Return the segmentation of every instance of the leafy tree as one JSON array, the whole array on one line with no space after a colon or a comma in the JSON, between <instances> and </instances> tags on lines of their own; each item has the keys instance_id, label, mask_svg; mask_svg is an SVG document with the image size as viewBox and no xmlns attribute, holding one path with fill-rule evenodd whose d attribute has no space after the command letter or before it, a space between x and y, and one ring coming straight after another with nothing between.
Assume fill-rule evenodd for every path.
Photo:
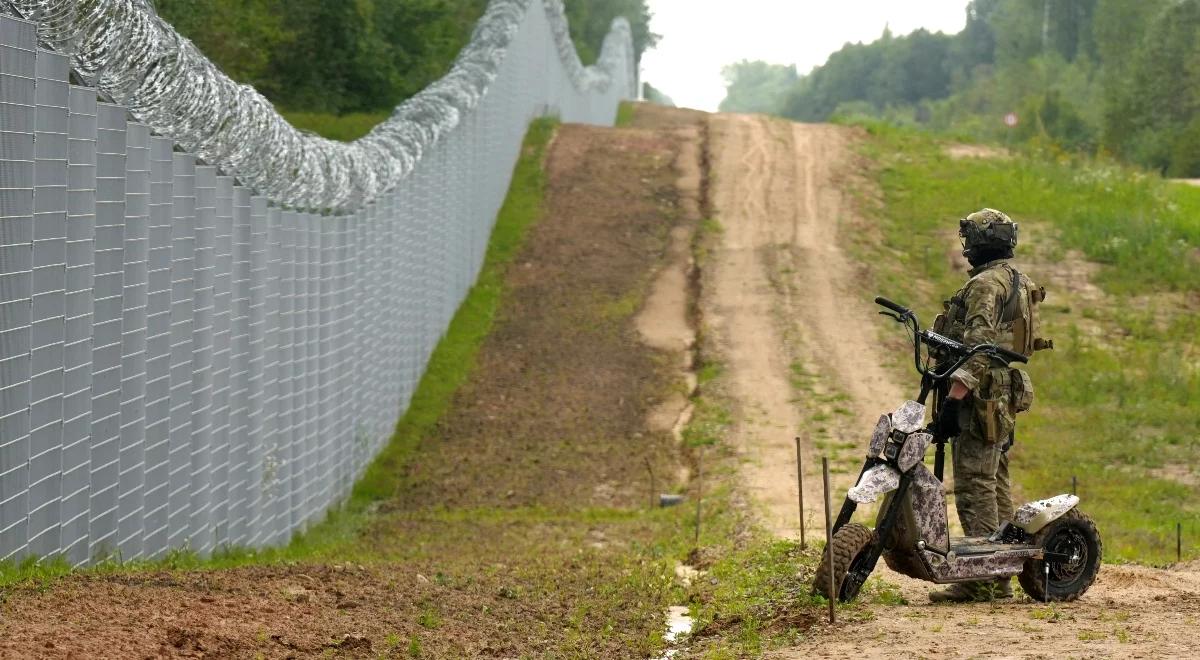
<instances>
[{"instance_id":1,"label":"leafy tree","mask_svg":"<svg viewBox=\"0 0 1200 660\"><path fill-rule=\"evenodd\" d=\"M771 65L760 61L743 61L725 67L722 72L727 88L727 95L719 109L724 112L755 113L780 113L783 109L783 105L787 92L799 79L794 66Z\"/></svg>"},{"instance_id":2,"label":"leafy tree","mask_svg":"<svg viewBox=\"0 0 1200 660\"><path fill-rule=\"evenodd\" d=\"M338 114L387 111L445 74L468 41L489 0L153 0L158 12L235 80L252 84L275 104L290 111ZM594 61L616 15L630 18L638 54L654 44L658 37L649 30L650 13L645 0L567 0L566 9L582 59Z\"/></svg>"},{"instance_id":3,"label":"leafy tree","mask_svg":"<svg viewBox=\"0 0 1200 660\"><path fill-rule=\"evenodd\" d=\"M894 106L916 103L921 100L943 98L949 92L950 76L945 64L952 39L944 34L919 30L908 36L896 37L886 30L880 40L869 44L848 44L831 56L825 65L816 69L793 85L783 105L783 115L805 121L818 121L828 118L838 106L855 101L867 101L880 113Z\"/></svg>"},{"instance_id":4,"label":"leafy tree","mask_svg":"<svg viewBox=\"0 0 1200 660\"><path fill-rule=\"evenodd\" d=\"M572 35L581 58L585 64L593 63L598 56L605 36L609 33L612 21L618 17L626 17L631 25L636 56L640 60L642 54L657 43L661 36L651 32L650 23L652 15L645 0L566 0L565 7Z\"/></svg>"},{"instance_id":5,"label":"leafy tree","mask_svg":"<svg viewBox=\"0 0 1200 660\"><path fill-rule=\"evenodd\" d=\"M948 50L947 68L954 84L963 84L969 81L981 67L991 67L995 60L996 39L992 26L993 17L1000 6L1000 0L975 0L968 5L966 23L963 31L954 36Z\"/></svg>"},{"instance_id":6,"label":"leafy tree","mask_svg":"<svg viewBox=\"0 0 1200 660\"><path fill-rule=\"evenodd\" d=\"M170 22L178 31L192 40L199 49L212 59L229 75L235 79L258 87L271 83L271 67L273 54L289 48L295 36L285 28L283 18L285 14L283 0L156 0L154 5L160 15Z\"/></svg>"},{"instance_id":7,"label":"leafy tree","mask_svg":"<svg viewBox=\"0 0 1200 660\"><path fill-rule=\"evenodd\" d=\"M648 102L671 107L675 106L673 99L665 94L660 90L651 85L649 82L643 82L643 98Z\"/></svg>"},{"instance_id":8,"label":"leafy tree","mask_svg":"<svg viewBox=\"0 0 1200 660\"><path fill-rule=\"evenodd\" d=\"M1170 156L1170 162L1166 173L1172 177L1195 178L1200 177L1200 115L1192 118L1177 136L1174 142Z\"/></svg>"},{"instance_id":9,"label":"leafy tree","mask_svg":"<svg viewBox=\"0 0 1200 660\"><path fill-rule=\"evenodd\" d=\"M779 108L778 114L805 121L868 116L895 122L914 123L983 139L1010 138L1051 142L1070 150L1088 151L1102 148L1141 165L1180 175L1200 175L1200 0L974 0L968 4L964 31L950 37L921 30L898 37L886 31L876 42L846 45L807 75L798 77L780 93L777 79L751 73L781 69L765 63L739 63L727 77L729 97L723 107L735 109L753 98L753 108ZM1015 109L1023 120L1017 130L1002 128L1000 117Z\"/></svg>"}]
</instances>

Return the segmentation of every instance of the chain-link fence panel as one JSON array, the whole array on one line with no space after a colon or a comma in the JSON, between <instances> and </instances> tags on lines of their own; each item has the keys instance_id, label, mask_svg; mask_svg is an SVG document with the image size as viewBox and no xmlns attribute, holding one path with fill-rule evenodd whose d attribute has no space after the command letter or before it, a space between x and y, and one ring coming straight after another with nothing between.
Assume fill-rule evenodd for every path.
<instances>
[{"instance_id":1,"label":"chain-link fence panel","mask_svg":"<svg viewBox=\"0 0 1200 660\"><path fill-rule=\"evenodd\" d=\"M450 319L479 274L493 224L507 190L526 127L537 116L556 115L567 121L612 124L620 101L636 93L634 56L628 23L616 21L596 67L582 67L571 43L560 0L493 0L450 74L398 107L392 117L357 142L340 143L301 133L286 123L255 90L229 80L141 0L0 0L0 559L61 554L77 565L115 554L124 559L154 558L184 546L203 553L226 545L259 546L284 542L348 494L354 480L388 440Z\"/></svg>"}]
</instances>

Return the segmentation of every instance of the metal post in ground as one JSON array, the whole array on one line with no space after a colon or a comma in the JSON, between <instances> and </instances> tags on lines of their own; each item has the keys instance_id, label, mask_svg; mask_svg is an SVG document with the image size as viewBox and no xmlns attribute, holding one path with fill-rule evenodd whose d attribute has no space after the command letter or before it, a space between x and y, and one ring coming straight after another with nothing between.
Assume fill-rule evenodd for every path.
<instances>
[{"instance_id":1,"label":"metal post in ground","mask_svg":"<svg viewBox=\"0 0 1200 660\"><path fill-rule=\"evenodd\" d=\"M1077 495L1077 477L1073 475L1072 478L1072 484L1071 495Z\"/></svg>"},{"instance_id":2,"label":"metal post in ground","mask_svg":"<svg viewBox=\"0 0 1200 660\"><path fill-rule=\"evenodd\" d=\"M1182 563L1182 526L1181 522L1177 522L1176 528L1177 534L1177 563Z\"/></svg>"},{"instance_id":3,"label":"metal post in ground","mask_svg":"<svg viewBox=\"0 0 1200 660\"><path fill-rule=\"evenodd\" d=\"M834 565L832 521L831 511L832 510L829 465L828 457L822 457L822 463L824 494L825 520L827 543L826 548L829 571L829 619L831 624L836 624L836 604L837 596L834 573Z\"/></svg>"},{"instance_id":4,"label":"metal post in ground","mask_svg":"<svg viewBox=\"0 0 1200 660\"><path fill-rule=\"evenodd\" d=\"M803 471L803 463L800 436L795 437L798 493L800 544L801 549L806 549L805 511L804 500Z\"/></svg>"}]
</instances>

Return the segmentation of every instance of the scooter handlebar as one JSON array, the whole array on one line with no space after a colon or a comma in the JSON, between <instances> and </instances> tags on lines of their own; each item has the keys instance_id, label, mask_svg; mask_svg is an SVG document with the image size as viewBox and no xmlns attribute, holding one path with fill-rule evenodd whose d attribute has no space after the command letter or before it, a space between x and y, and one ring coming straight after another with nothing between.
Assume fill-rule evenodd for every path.
<instances>
[{"instance_id":1,"label":"scooter handlebar","mask_svg":"<svg viewBox=\"0 0 1200 660\"><path fill-rule=\"evenodd\" d=\"M911 314L910 310L898 304L883 297L875 297L875 303L902 315Z\"/></svg>"},{"instance_id":2,"label":"scooter handlebar","mask_svg":"<svg viewBox=\"0 0 1200 660\"><path fill-rule=\"evenodd\" d=\"M1028 362L1029 358L1022 354L1006 349L999 347L995 347L995 353L1010 362L1015 362L1024 364Z\"/></svg>"}]
</instances>

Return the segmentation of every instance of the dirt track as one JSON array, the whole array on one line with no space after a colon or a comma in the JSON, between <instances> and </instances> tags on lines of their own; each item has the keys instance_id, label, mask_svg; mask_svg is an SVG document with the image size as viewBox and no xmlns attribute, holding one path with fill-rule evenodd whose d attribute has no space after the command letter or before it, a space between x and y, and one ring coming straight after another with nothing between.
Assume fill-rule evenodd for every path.
<instances>
[{"instance_id":1,"label":"dirt track","mask_svg":"<svg viewBox=\"0 0 1200 660\"><path fill-rule=\"evenodd\" d=\"M843 493L861 458L862 442L878 415L912 395L883 369L876 332L878 322L855 264L843 249L847 228L863 229L843 184L859 175L850 147L857 136L851 129L819 125L797 125L758 116L713 115L710 125L713 211L724 229L702 304L731 378L735 407L734 439L745 464L745 483L762 505L765 523L782 536L794 536L798 531L793 435L804 439L808 529L822 529L818 457L830 454L836 468L835 489ZM907 605L872 605L869 620L815 630L811 644L781 654L777 657L1195 657L1200 629L1200 571L1196 565L1168 571L1106 564L1097 583L1081 602L1048 608L1022 597L1001 605L931 606L925 596L933 586L885 572L885 579L899 584ZM794 361L804 369L799 375L791 366Z\"/></svg>"}]
</instances>

